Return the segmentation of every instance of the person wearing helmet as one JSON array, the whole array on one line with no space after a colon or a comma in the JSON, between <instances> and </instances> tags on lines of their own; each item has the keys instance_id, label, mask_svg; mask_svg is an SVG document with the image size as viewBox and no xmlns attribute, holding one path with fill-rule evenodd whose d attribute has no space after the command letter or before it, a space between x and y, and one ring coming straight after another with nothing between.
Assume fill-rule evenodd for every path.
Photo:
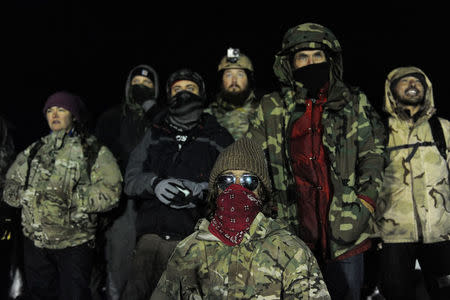
<instances>
[{"instance_id":1,"label":"person wearing helmet","mask_svg":"<svg viewBox=\"0 0 450 300\"><path fill-rule=\"evenodd\" d=\"M219 91L214 102L213 101L205 111L215 116L219 123L231 133L235 140L243 136L248 129L249 120L253 115L258 103L255 92L254 68L250 59L244 54L239 51L239 49L229 48L226 55L222 58L218 66L218 71L220 83Z\"/></svg>"},{"instance_id":2,"label":"person wearing helmet","mask_svg":"<svg viewBox=\"0 0 450 300\"><path fill-rule=\"evenodd\" d=\"M256 118L252 120L247 136L259 144L267 153L274 185L274 197L278 204L278 217L291 225L292 229L311 249L320 263L332 299L343 299L347 296L359 300L363 276L363 253L371 246L369 220L372 216L381 184L384 162L384 128L378 115L363 92L344 83L343 78L342 49L334 34L326 27L313 23L304 23L289 29L284 36L281 50L276 54L273 68L282 89L266 95L261 99Z\"/></svg>"},{"instance_id":3,"label":"person wearing helmet","mask_svg":"<svg viewBox=\"0 0 450 300\"><path fill-rule=\"evenodd\" d=\"M205 203L208 185L208 176L219 153L227 146L233 142L233 138L227 130L219 125L213 116L203 113L206 96L205 84L200 74L188 69L181 69L171 74L166 83L167 103L166 112L159 122L154 123L147 131L141 141L131 153L125 174L125 193L134 199L137 206L136 231L137 242L131 268L130 276L121 299L149 299L165 267L169 257L178 242L193 232L197 220L205 215Z\"/></svg>"},{"instance_id":4,"label":"person wearing helmet","mask_svg":"<svg viewBox=\"0 0 450 300\"><path fill-rule=\"evenodd\" d=\"M310 249L294 234L286 229L286 224L282 224L271 218L272 211L271 192L271 183L263 151L254 142L244 137L231 144L219 155L209 177L209 203L212 209L209 217L201 220L196 231L178 244L152 296L151 300L176 299L198 299L331 299L317 263Z\"/></svg>"}]
</instances>

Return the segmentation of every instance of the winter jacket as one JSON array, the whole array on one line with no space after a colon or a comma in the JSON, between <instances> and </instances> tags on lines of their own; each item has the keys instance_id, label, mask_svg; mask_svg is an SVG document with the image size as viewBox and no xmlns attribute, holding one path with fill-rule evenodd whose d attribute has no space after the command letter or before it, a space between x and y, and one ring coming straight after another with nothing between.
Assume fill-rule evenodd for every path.
<instances>
[{"instance_id":1,"label":"winter jacket","mask_svg":"<svg viewBox=\"0 0 450 300\"><path fill-rule=\"evenodd\" d=\"M420 69L413 67L402 67L394 70L388 75L385 86L385 98L384 109L388 115L389 137L387 148L389 155L388 164L386 168L381 192L377 205L377 214L376 223L377 233L385 243L408 243L415 242L432 243L450 240L450 190L449 181L450 151L450 121L439 118L443 131L446 143L447 160L442 156L435 145L430 125L429 120L436 112L432 90L432 85L428 78ZM418 117L415 121L406 114L395 99L390 88L392 81L411 73L421 73L426 79L426 91L424 101Z\"/></svg>"},{"instance_id":2,"label":"winter jacket","mask_svg":"<svg viewBox=\"0 0 450 300\"><path fill-rule=\"evenodd\" d=\"M105 111L98 119L96 127L96 135L100 142L106 145L117 159L122 172L124 175L130 154L144 136L146 129L150 127L160 108L156 105L146 112L142 106L133 99L131 91L131 83L137 69L147 69L152 75L155 91L154 98L156 102L159 95L159 84L158 75L154 69L147 65L141 64L130 70L125 85L124 95L122 102ZM105 251L99 253L105 256L107 263L108 299L119 299L123 287L129 276L128 271L131 262L136 239L135 235L136 209L133 200L123 193L118 206L100 217L103 225L107 230L105 235L106 239Z\"/></svg>"},{"instance_id":3,"label":"winter jacket","mask_svg":"<svg viewBox=\"0 0 450 300\"><path fill-rule=\"evenodd\" d=\"M328 219L323 221L328 223L329 255L331 259L341 258L369 248L367 242L371 232L367 223L372 214L381 184L384 161L384 128L377 113L371 105L363 92L356 88L349 88L342 80L342 64L341 49L339 43L332 33L320 25L308 23L287 33L282 50L275 56L274 71L281 84L281 90L264 96L258 109L256 118L252 120L247 136L260 144L267 154L275 191L274 197L278 204L278 217L292 225L291 229L298 234L297 208L294 177L292 173L291 158L289 151L290 124L297 118L301 117L305 109L306 89L299 83L294 81L291 68L291 54L299 47L325 49L329 53L330 73L329 91L322 115L323 135L322 139L329 163L329 169L333 195L328 211Z\"/></svg>"},{"instance_id":4,"label":"winter jacket","mask_svg":"<svg viewBox=\"0 0 450 300\"><path fill-rule=\"evenodd\" d=\"M119 168L113 155L105 146L100 147L92 166L88 166L88 161L79 135L69 136L64 131L51 133L40 140L42 144L35 155L30 158L30 152L36 142L19 154L7 173L3 196L5 202L12 206L22 208L22 222L24 235L34 242L35 246L42 248L59 249L76 246L94 239L97 225L96 213L103 212L111 209L117 204L121 191L122 178ZM89 145L94 145L95 137L91 136L85 141Z\"/></svg>"},{"instance_id":5,"label":"winter jacket","mask_svg":"<svg viewBox=\"0 0 450 300\"><path fill-rule=\"evenodd\" d=\"M123 173L127 164L129 155L142 138L147 128L151 125L153 117L153 109L147 113L140 104L136 103L131 94L131 81L135 70L141 68L145 68L152 72L154 80L155 92L155 99L157 99L159 94L158 84L158 75L149 65L138 65L130 71L126 81L124 98L121 104L115 106L104 112L98 119L96 126L96 136L100 142L108 146L116 157Z\"/></svg>"},{"instance_id":6,"label":"winter jacket","mask_svg":"<svg viewBox=\"0 0 450 300\"><path fill-rule=\"evenodd\" d=\"M256 97L254 92L251 92L249 96L242 106L238 107L225 101L219 96L215 102L211 103L207 109L205 109L205 112L215 116L220 125L226 128L232 135L235 140L239 139L241 137L247 132L249 125L249 119L253 118L258 104Z\"/></svg>"},{"instance_id":7,"label":"winter jacket","mask_svg":"<svg viewBox=\"0 0 450 300\"><path fill-rule=\"evenodd\" d=\"M199 222L198 230L179 243L169 260L168 265L159 282L156 291L151 299L323 299L330 299L327 288L324 282L318 265L313 255L307 246L297 237L273 219L267 218L260 212L255 218L250 228L239 245L231 247L226 245L208 231L209 222L205 219Z\"/></svg>"},{"instance_id":8,"label":"winter jacket","mask_svg":"<svg viewBox=\"0 0 450 300\"><path fill-rule=\"evenodd\" d=\"M136 224L137 236L151 232L164 237L181 239L193 232L196 222L203 214L200 200L195 208L174 209L164 204L157 199L151 186L154 178L172 178L189 180L197 183L208 182L209 174L218 155L224 148L233 142L233 138L226 129L220 126L214 117L208 114L202 114L200 123L189 132L179 132L173 128L165 121L153 125L147 132L142 140L130 155L125 177L125 193L137 199L139 208Z\"/></svg>"}]
</instances>

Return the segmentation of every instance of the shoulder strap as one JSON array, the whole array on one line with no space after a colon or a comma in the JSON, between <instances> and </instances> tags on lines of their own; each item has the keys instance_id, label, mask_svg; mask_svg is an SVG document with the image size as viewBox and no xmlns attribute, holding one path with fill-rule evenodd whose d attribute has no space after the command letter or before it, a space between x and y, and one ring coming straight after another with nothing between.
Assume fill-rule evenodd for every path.
<instances>
[{"instance_id":1,"label":"shoulder strap","mask_svg":"<svg viewBox=\"0 0 450 300\"><path fill-rule=\"evenodd\" d=\"M29 184L29 180L31 168L31 163L34 158L41 147L42 147L43 143L42 139L39 139L30 150L29 153L29 155L27 161L28 166L26 175L25 180L25 186L24 184L25 189L27 189Z\"/></svg>"},{"instance_id":2,"label":"shoulder strap","mask_svg":"<svg viewBox=\"0 0 450 300\"><path fill-rule=\"evenodd\" d=\"M434 141L440 153L445 160L447 159L446 150L446 143L441 123L436 115L433 115L429 120L429 122L431 129Z\"/></svg>"},{"instance_id":3,"label":"shoulder strap","mask_svg":"<svg viewBox=\"0 0 450 300\"><path fill-rule=\"evenodd\" d=\"M96 140L92 142L86 142L87 146L88 147L82 147L83 151L84 151L84 155L86 158L87 166L87 170L90 177L92 167L94 164L98 156L100 149L103 145Z\"/></svg>"}]
</instances>

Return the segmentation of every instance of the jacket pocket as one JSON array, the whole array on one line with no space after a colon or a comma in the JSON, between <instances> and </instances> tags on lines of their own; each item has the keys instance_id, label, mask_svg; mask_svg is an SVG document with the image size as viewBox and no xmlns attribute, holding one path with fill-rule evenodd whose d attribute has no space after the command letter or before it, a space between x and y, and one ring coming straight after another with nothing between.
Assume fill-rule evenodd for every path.
<instances>
[{"instance_id":1,"label":"jacket pocket","mask_svg":"<svg viewBox=\"0 0 450 300\"><path fill-rule=\"evenodd\" d=\"M346 245L350 245L357 241L361 234L368 229L368 222L371 216L371 211L363 205L361 201L356 195L353 189L349 187L345 187L344 192L340 197L334 196L330 209L329 218L331 237L337 244Z\"/></svg>"}]
</instances>

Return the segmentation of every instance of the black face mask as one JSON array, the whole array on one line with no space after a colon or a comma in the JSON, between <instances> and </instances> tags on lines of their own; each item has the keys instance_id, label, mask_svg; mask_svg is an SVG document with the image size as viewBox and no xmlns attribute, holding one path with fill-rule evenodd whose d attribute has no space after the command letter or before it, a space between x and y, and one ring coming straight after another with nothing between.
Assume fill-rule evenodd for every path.
<instances>
[{"instance_id":1,"label":"black face mask","mask_svg":"<svg viewBox=\"0 0 450 300\"><path fill-rule=\"evenodd\" d=\"M318 93L323 86L329 81L330 66L328 62L322 62L324 63L312 64L308 65L297 69L293 71L293 76L295 81L302 83L307 90L307 94L308 98L313 98L317 97Z\"/></svg>"},{"instance_id":2,"label":"black face mask","mask_svg":"<svg viewBox=\"0 0 450 300\"><path fill-rule=\"evenodd\" d=\"M186 91L181 91L171 98L169 104L169 108L168 121L174 125L184 130L188 130L194 127L198 123L199 119L204 107L204 103L203 99L199 96L190 92Z\"/></svg>"},{"instance_id":3,"label":"black face mask","mask_svg":"<svg viewBox=\"0 0 450 300\"><path fill-rule=\"evenodd\" d=\"M154 99L155 95L155 89L142 85L138 84L136 85L132 85L131 88L131 95L134 100L139 104L141 104L148 100L153 99Z\"/></svg>"}]
</instances>

